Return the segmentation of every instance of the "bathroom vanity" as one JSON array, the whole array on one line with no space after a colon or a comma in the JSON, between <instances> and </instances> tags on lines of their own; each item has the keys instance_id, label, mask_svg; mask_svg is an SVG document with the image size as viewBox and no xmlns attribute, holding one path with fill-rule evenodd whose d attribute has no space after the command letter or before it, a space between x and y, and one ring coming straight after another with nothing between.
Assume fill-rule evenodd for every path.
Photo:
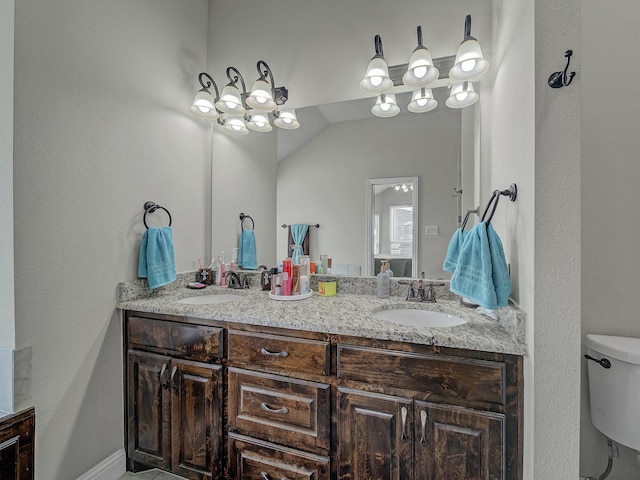
<instances>
[{"instance_id":1,"label":"bathroom vanity","mask_svg":"<svg viewBox=\"0 0 640 480\"><path fill-rule=\"evenodd\" d=\"M470 321L461 327L434 329L398 327L372 318L371 311L404 302L398 297L383 301L369 295L344 295L293 302L270 301L264 292L250 292L233 302L210 305L183 305L176 301L188 293L179 290L163 295L120 302L124 323L127 458L130 471L158 467L190 479L309 479L326 480L479 478L517 480L522 479L522 356L525 347L495 320L468 313ZM429 308L450 308L456 302L443 300Z\"/></svg>"}]
</instances>

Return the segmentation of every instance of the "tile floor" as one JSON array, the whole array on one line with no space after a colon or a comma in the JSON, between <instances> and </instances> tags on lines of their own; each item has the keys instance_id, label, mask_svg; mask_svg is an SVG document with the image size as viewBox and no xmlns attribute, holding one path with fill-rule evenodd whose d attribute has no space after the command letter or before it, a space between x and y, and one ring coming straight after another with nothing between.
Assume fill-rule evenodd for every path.
<instances>
[{"instance_id":1,"label":"tile floor","mask_svg":"<svg viewBox=\"0 0 640 480\"><path fill-rule=\"evenodd\" d=\"M180 477L173 474L156 469L146 471L137 473L126 472L125 475L120 478L120 480L184 480L183 477Z\"/></svg>"}]
</instances>

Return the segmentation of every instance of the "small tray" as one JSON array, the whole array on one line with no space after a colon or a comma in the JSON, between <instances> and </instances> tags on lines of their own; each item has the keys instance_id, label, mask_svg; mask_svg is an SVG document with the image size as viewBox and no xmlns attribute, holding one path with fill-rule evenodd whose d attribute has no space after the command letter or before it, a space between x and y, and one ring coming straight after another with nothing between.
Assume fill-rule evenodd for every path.
<instances>
[{"instance_id":1,"label":"small tray","mask_svg":"<svg viewBox=\"0 0 640 480\"><path fill-rule=\"evenodd\" d=\"M309 291L308 293L297 295L285 296L279 295L275 295L270 292L268 294L269 298L273 300L282 301L297 301L306 299L310 298L313 294L314 292L313 291Z\"/></svg>"}]
</instances>

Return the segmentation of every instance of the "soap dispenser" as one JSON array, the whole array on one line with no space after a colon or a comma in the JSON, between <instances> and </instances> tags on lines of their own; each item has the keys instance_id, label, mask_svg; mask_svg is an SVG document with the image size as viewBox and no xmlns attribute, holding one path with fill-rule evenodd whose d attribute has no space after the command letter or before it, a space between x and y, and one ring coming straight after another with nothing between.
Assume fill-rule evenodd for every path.
<instances>
[{"instance_id":1,"label":"soap dispenser","mask_svg":"<svg viewBox=\"0 0 640 480\"><path fill-rule=\"evenodd\" d=\"M386 263L382 263L381 270L377 277L377 297L382 299L389 298L390 294L390 277L387 271L387 267Z\"/></svg>"}]
</instances>

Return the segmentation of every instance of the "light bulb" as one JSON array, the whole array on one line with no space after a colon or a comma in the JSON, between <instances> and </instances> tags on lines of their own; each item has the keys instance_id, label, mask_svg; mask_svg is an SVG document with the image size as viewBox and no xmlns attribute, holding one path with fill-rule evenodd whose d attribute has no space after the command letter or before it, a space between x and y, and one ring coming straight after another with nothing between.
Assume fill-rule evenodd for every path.
<instances>
[{"instance_id":1,"label":"light bulb","mask_svg":"<svg viewBox=\"0 0 640 480\"><path fill-rule=\"evenodd\" d=\"M372 85L377 87L377 86L381 85L382 81L382 77L378 76L372 76L374 77L370 77L370 82Z\"/></svg>"},{"instance_id":2,"label":"light bulb","mask_svg":"<svg viewBox=\"0 0 640 480\"><path fill-rule=\"evenodd\" d=\"M418 66L420 67L416 67L413 71L413 74L418 78L422 78L426 75L427 71L427 67L425 66Z\"/></svg>"},{"instance_id":3,"label":"light bulb","mask_svg":"<svg viewBox=\"0 0 640 480\"><path fill-rule=\"evenodd\" d=\"M457 100L461 102L465 100L468 96L468 92L466 91L457 92L455 96Z\"/></svg>"},{"instance_id":4,"label":"light bulb","mask_svg":"<svg viewBox=\"0 0 640 480\"><path fill-rule=\"evenodd\" d=\"M461 63L461 69L465 72L469 72L473 70L475 68L476 64L476 59L470 59L462 62Z\"/></svg>"},{"instance_id":5,"label":"light bulb","mask_svg":"<svg viewBox=\"0 0 640 480\"><path fill-rule=\"evenodd\" d=\"M382 103L380 106L381 110L386 111L388 111L390 109L391 105L388 103Z\"/></svg>"},{"instance_id":6,"label":"light bulb","mask_svg":"<svg viewBox=\"0 0 640 480\"><path fill-rule=\"evenodd\" d=\"M416 104L417 102L418 106L423 107L428 104L428 99L424 98L421 98L416 101Z\"/></svg>"}]
</instances>

